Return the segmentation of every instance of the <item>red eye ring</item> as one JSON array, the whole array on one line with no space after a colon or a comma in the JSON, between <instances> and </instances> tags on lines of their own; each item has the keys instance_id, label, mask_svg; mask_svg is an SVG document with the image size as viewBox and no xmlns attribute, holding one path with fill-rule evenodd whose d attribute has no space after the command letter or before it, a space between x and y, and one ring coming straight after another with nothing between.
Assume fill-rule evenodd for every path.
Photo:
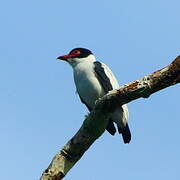
<instances>
[{"instance_id":1,"label":"red eye ring","mask_svg":"<svg viewBox=\"0 0 180 180\"><path fill-rule=\"evenodd\" d=\"M70 54L73 55L79 55L80 53L80 51L79 50L75 50Z\"/></svg>"}]
</instances>

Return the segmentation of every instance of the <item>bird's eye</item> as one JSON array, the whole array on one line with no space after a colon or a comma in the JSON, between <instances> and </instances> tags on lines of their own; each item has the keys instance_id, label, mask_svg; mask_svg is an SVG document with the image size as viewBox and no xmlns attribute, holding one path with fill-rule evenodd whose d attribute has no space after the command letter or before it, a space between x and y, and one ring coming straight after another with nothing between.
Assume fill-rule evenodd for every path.
<instances>
[{"instance_id":1,"label":"bird's eye","mask_svg":"<svg viewBox=\"0 0 180 180\"><path fill-rule=\"evenodd\" d=\"M80 51L78 50L76 50L71 53L71 54L75 55L79 55L80 53Z\"/></svg>"}]
</instances>

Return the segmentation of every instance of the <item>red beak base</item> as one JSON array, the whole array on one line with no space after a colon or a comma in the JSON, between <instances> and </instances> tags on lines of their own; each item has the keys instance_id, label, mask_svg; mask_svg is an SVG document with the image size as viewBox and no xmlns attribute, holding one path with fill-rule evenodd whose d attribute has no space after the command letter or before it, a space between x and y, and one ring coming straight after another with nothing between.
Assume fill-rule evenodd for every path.
<instances>
[{"instance_id":1,"label":"red beak base","mask_svg":"<svg viewBox=\"0 0 180 180\"><path fill-rule=\"evenodd\" d=\"M65 55L57 57L57 59L64 60L65 61L72 56L68 54L66 55Z\"/></svg>"},{"instance_id":2,"label":"red beak base","mask_svg":"<svg viewBox=\"0 0 180 180\"><path fill-rule=\"evenodd\" d=\"M62 60L67 61L67 59L77 57L80 53L80 51L76 51L78 52L72 52L69 54L57 57L57 59L58 59Z\"/></svg>"}]
</instances>

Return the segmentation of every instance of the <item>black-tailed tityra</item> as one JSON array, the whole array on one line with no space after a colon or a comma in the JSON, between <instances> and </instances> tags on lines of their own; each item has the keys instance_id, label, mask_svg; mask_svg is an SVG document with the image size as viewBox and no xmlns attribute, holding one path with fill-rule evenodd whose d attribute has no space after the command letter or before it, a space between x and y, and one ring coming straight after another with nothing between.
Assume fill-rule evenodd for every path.
<instances>
[{"instance_id":1,"label":"black-tailed tityra","mask_svg":"<svg viewBox=\"0 0 180 180\"><path fill-rule=\"evenodd\" d=\"M69 63L73 69L74 79L77 91L82 102L86 105L90 112L92 110L95 105L96 100L101 97L108 93L111 90L119 88L119 85L114 75L107 65L104 64L96 60L95 56L93 54L90 50L83 48L76 48L72 50L71 50L69 54L61 56L60 55L57 59L63 60ZM117 124L118 132L123 135L122 136L124 141L124 143L129 143L131 139L131 135L129 127L127 122L128 118L128 110L127 105L123 105L123 106L118 107L112 114L109 120L109 122L106 128L107 131L112 135L114 135L116 131L114 124L115 123Z\"/></svg>"}]
</instances>

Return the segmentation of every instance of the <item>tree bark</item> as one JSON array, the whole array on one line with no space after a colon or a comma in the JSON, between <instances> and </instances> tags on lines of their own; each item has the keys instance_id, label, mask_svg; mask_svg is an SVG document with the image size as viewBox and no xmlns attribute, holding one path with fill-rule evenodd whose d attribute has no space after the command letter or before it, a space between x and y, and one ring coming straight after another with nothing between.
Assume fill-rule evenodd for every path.
<instances>
[{"instance_id":1,"label":"tree bark","mask_svg":"<svg viewBox=\"0 0 180 180\"><path fill-rule=\"evenodd\" d=\"M47 169L43 173L40 180L61 180L67 173L83 155L88 148L92 145L94 141L102 135L106 128L108 121L110 115L116 107L130 102L134 100L142 97L147 98L152 94L160 90L173 85L180 83L180 56L178 56L170 65L140 79L127 84L123 86L119 89L110 91L109 93L97 101L95 106L92 112L87 116L79 130L55 156Z\"/></svg>"}]
</instances>

